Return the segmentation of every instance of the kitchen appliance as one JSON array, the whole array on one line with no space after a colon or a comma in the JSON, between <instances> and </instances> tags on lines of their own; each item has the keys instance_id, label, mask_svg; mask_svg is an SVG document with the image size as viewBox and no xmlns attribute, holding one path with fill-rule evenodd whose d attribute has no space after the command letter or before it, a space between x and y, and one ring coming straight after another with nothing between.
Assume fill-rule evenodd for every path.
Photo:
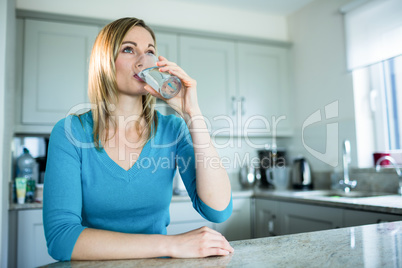
<instances>
[{"instance_id":1,"label":"kitchen appliance","mask_svg":"<svg viewBox=\"0 0 402 268\"><path fill-rule=\"evenodd\" d=\"M253 186L256 180L256 168L252 165L247 165L240 168L239 176L239 180L241 187L245 189L249 188Z\"/></svg>"},{"instance_id":2,"label":"kitchen appliance","mask_svg":"<svg viewBox=\"0 0 402 268\"><path fill-rule=\"evenodd\" d=\"M288 189L290 168L286 166L281 166L283 167L273 167L268 169L267 173L268 181L273 184L276 190L280 190L282 191Z\"/></svg>"},{"instance_id":3,"label":"kitchen appliance","mask_svg":"<svg viewBox=\"0 0 402 268\"><path fill-rule=\"evenodd\" d=\"M173 181L173 194L176 195L188 195L186 188L183 182L180 174L178 169L177 167L176 172Z\"/></svg>"},{"instance_id":4,"label":"kitchen appliance","mask_svg":"<svg viewBox=\"0 0 402 268\"><path fill-rule=\"evenodd\" d=\"M260 161L259 166L261 176L260 181L260 185L258 185L262 188L272 188L274 187L272 182L267 176L267 172L269 168L276 167L282 167L286 166L287 162L286 161L286 153L284 149L278 149L274 148L276 149L268 149L256 151L258 152L258 156Z\"/></svg>"},{"instance_id":5,"label":"kitchen appliance","mask_svg":"<svg viewBox=\"0 0 402 268\"><path fill-rule=\"evenodd\" d=\"M312 181L311 170L310 166L307 160L303 157L299 157L294 160L292 170L292 181L293 187L294 189L305 190L309 190L313 189L313 185Z\"/></svg>"}]
</instances>

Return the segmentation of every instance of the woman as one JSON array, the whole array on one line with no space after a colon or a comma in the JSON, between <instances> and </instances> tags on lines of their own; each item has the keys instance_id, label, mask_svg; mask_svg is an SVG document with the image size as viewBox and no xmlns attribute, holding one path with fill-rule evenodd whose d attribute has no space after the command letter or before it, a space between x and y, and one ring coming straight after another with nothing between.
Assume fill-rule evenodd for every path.
<instances>
[{"instance_id":1,"label":"woman","mask_svg":"<svg viewBox=\"0 0 402 268\"><path fill-rule=\"evenodd\" d=\"M124 18L113 22L103 28L96 39L91 56L89 74L89 94L92 106L91 111L78 116L71 115L57 123L51 134L45 179L43 212L45 233L50 255L57 260L89 260L142 258L168 256L182 258L229 254L234 250L221 234L209 228L205 227L182 234L170 236L166 235L166 227L169 223L169 206L172 195L172 182L177 166L195 208L204 218L216 222L222 222L230 216L232 209L230 181L224 168L207 162L219 157L211 141L197 101L196 81L190 77L177 65L160 55L158 65L161 72L168 72L182 80L183 87L179 94L173 98L165 101L183 117L165 116L154 110L155 97L164 99L136 75L148 66L144 66L144 54L156 54L156 45L154 33L143 21L133 18Z\"/></svg>"}]
</instances>

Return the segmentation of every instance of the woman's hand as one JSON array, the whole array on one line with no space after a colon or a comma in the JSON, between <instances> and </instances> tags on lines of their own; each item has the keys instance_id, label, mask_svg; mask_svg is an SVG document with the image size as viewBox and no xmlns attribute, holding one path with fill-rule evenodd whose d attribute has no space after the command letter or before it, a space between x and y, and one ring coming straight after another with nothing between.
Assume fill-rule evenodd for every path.
<instances>
[{"instance_id":1,"label":"woman's hand","mask_svg":"<svg viewBox=\"0 0 402 268\"><path fill-rule=\"evenodd\" d=\"M183 117L190 117L200 113L197 96L197 84L196 80L192 79L184 70L175 63L169 61L165 58L163 56L159 56L159 62L157 62L157 67L158 65L161 72L167 72L174 76L176 76L180 79L182 83L182 87L179 93L174 97L170 99L165 99L157 92L153 88L148 85L145 86L145 89L152 95L158 98L165 100L168 105L170 106Z\"/></svg>"},{"instance_id":2,"label":"woman's hand","mask_svg":"<svg viewBox=\"0 0 402 268\"><path fill-rule=\"evenodd\" d=\"M173 242L171 245L171 252L170 256L176 258L195 258L211 256L224 256L229 254L233 252L234 250L230 245L228 241L218 232L205 226L198 229L185 233L177 235L172 236Z\"/></svg>"}]
</instances>

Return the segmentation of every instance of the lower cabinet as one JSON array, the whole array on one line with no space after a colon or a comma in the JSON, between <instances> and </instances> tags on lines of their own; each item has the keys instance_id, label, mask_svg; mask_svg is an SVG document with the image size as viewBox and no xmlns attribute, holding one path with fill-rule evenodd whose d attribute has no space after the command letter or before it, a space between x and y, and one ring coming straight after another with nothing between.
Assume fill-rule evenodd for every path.
<instances>
[{"instance_id":1,"label":"lower cabinet","mask_svg":"<svg viewBox=\"0 0 402 268\"><path fill-rule=\"evenodd\" d=\"M191 201L186 201L184 202L172 202L170 205L170 223L167 229L167 235L173 235L178 234L190 231L198 228L203 226L207 226L214 229L214 224L204 219L193 207Z\"/></svg>"},{"instance_id":2,"label":"lower cabinet","mask_svg":"<svg viewBox=\"0 0 402 268\"><path fill-rule=\"evenodd\" d=\"M344 227L349 227L362 225L369 224L374 224L383 222L400 221L402 220L402 216L400 215L395 215L391 214L361 211L347 209L343 209L344 215Z\"/></svg>"},{"instance_id":3,"label":"lower cabinet","mask_svg":"<svg viewBox=\"0 0 402 268\"><path fill-rule=\"evenodd\" d=\"M223 235L229 241L249 239L252 237L251 232L251 205L250 198L241 198L239 199L233 199L233 210L232 214L229 219L222 223L215 224L215 229Z\"/></svg>"},{"instance_id":4,"label":"lower cabinet","mask_svg":"<svg viewBox=\"0 0 402 268\"><path fill-rule=\"evenodd\" d=\"M252 238L251 231L251 203L250 198L233 198L233 210L232 214L228 220L222 223L213 223L206 220L201 216L198 213L193 207L191 201L179 202L172 202L170 206L170 212L171 222L167 229L167 234L172 235L187 232L203 226L207 226L220 232L229 241L248 239Z\"/></svg>"},{"instance_id":5,"label":"lower cabinet","mask_svg":"<svg viewBox=\"0 0 402 268\"><path fill-rule=\"evenodd\" d=\"M44 233L42 215L42 209L36 209L32 210L24 210L18 211L17 246L17 268L36 267L48 264L56 261L48 254L46 242Z\"/></svg>"},{"instance_id":6,"label":"lower cabinet","mask_svg":"<svg viewBox=\"0 0 402 268\"><path fill-rule=\"evenodd\" d=\"M342 227L342 209L321 206L283 202L279 202L278 210L281 212L278 215L280 224L279 233L281 235L324 230L338 228Z\"/></svg>"},{"instance_id":7,"label":"lower cabinet","mask_svg":"<svg viewBox=\"0 0 402 268\"><path fill-rule=\"evenodd\" d=\"M279 230L279 224L277 214L278 216L278 202L273 200L255 199L255 209L254 232L254 238L258 238L270 236L279 235L280 231Z\"/></svg>"},{"instance_id":8,"label":"lower cabinet","mask_svg":"<svg viewBox=\"0 0 402 268\"><path fill-rule=\"evenodd\" d=\"M278 235L285 235L298 233L324 230L336 228L347 227L393 221L402 221L402 215L363 211L331 207L318 205L302 204L293 202L273 200L256 198L255 203L255 212L254 237L257 238Z\"/></svg>"}]
</instances>

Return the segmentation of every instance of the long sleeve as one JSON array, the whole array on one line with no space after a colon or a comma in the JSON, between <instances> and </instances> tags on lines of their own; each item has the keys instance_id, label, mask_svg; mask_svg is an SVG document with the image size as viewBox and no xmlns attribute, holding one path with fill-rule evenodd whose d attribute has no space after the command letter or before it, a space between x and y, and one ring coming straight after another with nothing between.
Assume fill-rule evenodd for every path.
<instances>
[{"instance_id":1,"label":"long sleeve","mask_svg":"<svg viewBox=\"0 0 402 268\"><path fill-rule=\"evenodd\" d=\"M194 208L199 212L201 216L210 221L218 223L223 222L229 218L232 212L232 198L227 206L224 210L220 211L214 209L204 203L199 197L197 193L196 186L196 161L191 135L186 124L183 119L180 119L180 129L179 134L177 138L177 163L179 171L188 193L192 201Z\"/></svg>"},{"instance_id":2,"label":"long sleeve","mask_svg":"<svg viewBox=\"0 0 402 268\"><path fill-rule=\"evenodd\" d=\"M81 125L77 116L71 116L58 122L52 131L49 143L48 154L44 185L43 216L45 234L47 242L49 254L55 259L63 261L70 260L75 243L83 229L81 216L82 206L81 171L81 149L77 141L79 136L73 126Z\"/></svg>"}]
</instances>

